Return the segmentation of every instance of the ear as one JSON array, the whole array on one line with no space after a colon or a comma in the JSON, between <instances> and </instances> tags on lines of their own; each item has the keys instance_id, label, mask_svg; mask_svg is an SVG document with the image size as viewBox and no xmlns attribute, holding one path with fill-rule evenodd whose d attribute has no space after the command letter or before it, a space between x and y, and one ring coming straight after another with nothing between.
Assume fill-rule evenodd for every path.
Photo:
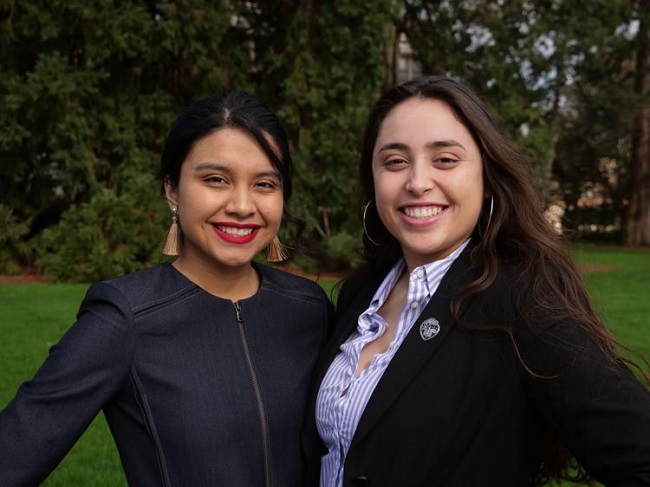
<instances>
[{"instance_id":1,"label":"ear","mask_svg":"<svg viewBox=\"0 0 650 487\"><path fill-rule=\"evenodd\" d=\"M165 195L170 208L174 207L178 207L178 185L173 184L168 176L164 176L164 183Z\"/></svg>"}]
</instances>

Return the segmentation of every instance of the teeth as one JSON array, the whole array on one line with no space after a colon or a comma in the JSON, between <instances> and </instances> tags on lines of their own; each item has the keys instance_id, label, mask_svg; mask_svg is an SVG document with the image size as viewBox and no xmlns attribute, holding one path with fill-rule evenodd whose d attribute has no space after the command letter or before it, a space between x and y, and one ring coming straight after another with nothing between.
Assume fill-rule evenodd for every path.
<instances>
[{"instance_id":1,"label":"teeth","mask_svg":"<svg viewBox=\"0 0 650 487\"><path fill-rule=\"evenodd\" d=\"M216 226L217 229L227 234L240 237L249 235L255 231L251 228L238 228L226 226Z\"/></svg>"},{"instance_id":2,"label":"teeth","mask_svg":"<svg viewBox=\"0 0 650 487\"><path fill-rule=\"evenodd\" d=\"M404 213L408 216L414 218L429 218L434 216L438 214L444 210L440 207L409 207L404 209Z\"/></svg>"}]
</instances>

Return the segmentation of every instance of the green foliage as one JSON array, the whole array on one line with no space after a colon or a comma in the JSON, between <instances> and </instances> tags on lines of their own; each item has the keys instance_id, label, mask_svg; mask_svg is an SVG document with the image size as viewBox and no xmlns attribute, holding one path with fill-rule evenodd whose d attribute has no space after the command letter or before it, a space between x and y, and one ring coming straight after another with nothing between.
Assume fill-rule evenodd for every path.
<instances>
[{"instance_id":1,"label":"green foliage","mask_svg":"<svg viewBox=\"0 0 650 487\"><path fill-rule=\"evenodd\" d=\"M393 0L369 1L341 0L330 2L309 1L255 2L255 10L242 12L251 28L260 77L261 91L284 123L292 143L296 177L292 208L306 220L314 238L326 240L339 231L355 236L359 228L358 213L348 209L358 207L357 154L368 110L383 87L386 72L385 53L393 21L399 9L399 3Z\"/></svg>"},{"instance_id":2,"label":"green foliage","mask_svg":"<svg viewBox=\"0 0 650 487\"><path fill-rule=\"evenodd\" d=\"M326 239L324 243L327 254L331 259L338 261L339 265L333 265L331 270L339 270L337 267L344 269L351 267L357 267L363 263L363 259L361 251L361 235L352 234L342 232L333 235Z\"/></svg>"},{"instance_id":3,"label":"green foliage","mask_svg":"<svg viewBox=\"0 0 650 487\"><path fill-rule=\"evenodd\" d=\"M88 282L111 277L138 270L141 266L153 264L160 260L160 245L164 237L164 225L170 223L165 219L159 198L148 200L142 196L150 194L157 185L156 179L146 175L133 174L128 192L117 194L114 190L104 189L95 194L89 202L73 206L63 216L58 225L47 228L37 240L37 245L40 250L37 264L51 280Z\"/></svg>"},{"instance_id":4,"label":"green foliage","mask_svg":"<svg viewBox=\"0 0 650 487\"><path fill-rule=\"evenodd\" d=\"M567 130L576 121L574 101L577 91L585 94L585 107L594 95L601 101L609 95L611 103L630 89L620 80L627 62L633 55L633 45L622 33L633 19L632 3L626 0L596 0L585 3L564 0L535 2L524 0L497 2L482 0L443 2L436 0L407 0L401 29L406 32L426 73L454 75L461 78L471 85L494 110L505 128L536 161L534 172L541 192L550 200L549 181L557 163L563 166L561 170L575 178L567 182L580 186L586 179L579 176L586 163L598 168L597 154L587 161L582 149L589 138L572 137ZM621 135L626 133L627 127L613 124L594 130L587 111L579 122L582 137L587 131L597 138L604 129ZM618 105L617 120L630 105ZM560 138L567 136L560 147Z\"/></svg>"},{"instance_id":5,"label":"green foliage","mask_svg":"<svg viewBox=\"0 0 650 487\"><path fill-rule=\"evenodd\" d=\"M156 245L144 252L145 240L124 250L105 230L104 200L120 200L139 177L155 175L162 143L173 119L190 101L223 88L242 88L266 100L286 126L296 166L291 211L308 222L307 239L329 254L320 261L355 266L361 207L357 172L358 152L368 110L381 90L395 81L394 49L401 33L406 33L425 74L447 74L465 79L493 109L505 127L533 157L539 186L549 199L560 195L568 201L570 222L592 218L574 208L588 184L598 183L606 196L609 222L625 208L630 148L631 115L648 100L628 96L635 37L624 33L639 15L633 2L622 0L595 0L585 5L565 0L551 2L466 0L451 2L435 0L305 0L261 0L254 2L202 1L68 2L64 0L27 0L0 4L0 174L0 193L13 221L29 224L28 232L13 223L0 262L32 262L28 249L35 241L40 264L58 278L87 280L149 264ZM141 188L135 207L148 217L124 215L124 227L167 219L167 209L156 198L158 183L152 180ZM597 164L602 157L616 160L615 178ZM66 233L54 226L67 211L72 213L60 223L75 233ZM550 193L552 175L561 182L558 195ZM78 234L84 242L74 245L65 239ZM283 228L283 238L290 243L291 228ZM104 266L97 264L105 254L111 256ZM86 247L101 241L95 254ZM136 239L141 229L129 228ZM26 241L43 233L43 240Z\"/></svg>"},{"instance_id":6,"label":"green foliage","mask_svg":"<svg viewBox=\"0 0 650 487\"><path fill-rule=\"evenodd\" d=\"M0 274L16 274L20 272L20 264L29 257L29 247L25 241L25 237L29 228L27 222L21 221L14 215L12 209L0 203Z\"/></svg>"},{"instance_id":7,"label":"green foliage","mask_svg":"<svg viewBox=\"0 0 650 487\"><path fill-rule=\"evenodd\" d=\"M553 168L553 177L561 183L562 196L566 203L565 221L569 227L592 224L604 227L619 222L626 205L632 146L632 121L639 108L647 104L648 100L633 94L630 59L634 48L634 37L629 29L634 23L635 13L627 2L611 2L600 24L590 17L588 24L590 32L585 34L594 47L585 52L580 74L566 92L568 109L564 110L562 130L556 145L557 156ZM602 200L602 204L596 207L583 205L580 200L587 194ZM615 30L621 34L612 35Z\"/></svg>"},{"instance_id":8,"label":"green foliage","mask_svg":"<svg viewBox=\"0 0 650 487\"><path fill-rule=\"evenodd\" d=\"M385 36L399 3L392 0L318 2L314 1L206 2L200 0L114 3L97 1L72 3L61 0L29 0L11 5L11 13L0 21L0 119L6 128L0 135L0 191L18 218L33 221L32 234L44 233L39 242L39 263L50 275L67 280L89 280L145 265L150 261L143 242L119 245L115 228L108 229L108 205L117 204L113 218L123 218L123 230L148 220L142 216L125 214L117 196L128 192L131 173L156 174L156 161L168 128L178 112L192 100L224 88L246 89L266 100L286 124L293 148L296 166L294 212L308 221L311 236L321 239L345 227L359 228L347 209L355 197L356 161L355 152L367 111L383 80ZM161 205L135 205L152 220L160 219ZM59 228L53 228L61 211L65 212ZM141 229L131 228L130 233L137 236Z\"/></svg>"},{"instance_id":9,"label":"green foliage","mask_svg":"<svg viewBox=\"0 0 650 487\"><path fill-rule=\"evenodd\" d=\"M160 231L149 231L167 209L151 202L161 183L150 178L158 173L157 161L164 137L177 113L190 101L224 87L228 81L228 54L232 47L221 43L230 25L227 5L212 1L210 10L199 0L184 2L182 8L172 1L114 3L97 1L77 3L60 0L32 0L16 4L10 17L2 25L0 93L0 119L6 128L0 135L0 191L18 219L33 221L31 233L38 234L48 227L37 247L38 261L50 275L69 280L88 280L146 265L157 246L150 245ZM72 212L62 222L62 228L51 228L61 210ZM123 199L133 185L140 185L141 194ZM149 179L145 186L138 181L145 174ZM108 224L111 219L123 218L123 223ZM112 204L115 213L110 217L106 214ZM133 214L125 210L130 203ZM110 257L100 265L103 256Z\"/></svg>"}]
</instances>

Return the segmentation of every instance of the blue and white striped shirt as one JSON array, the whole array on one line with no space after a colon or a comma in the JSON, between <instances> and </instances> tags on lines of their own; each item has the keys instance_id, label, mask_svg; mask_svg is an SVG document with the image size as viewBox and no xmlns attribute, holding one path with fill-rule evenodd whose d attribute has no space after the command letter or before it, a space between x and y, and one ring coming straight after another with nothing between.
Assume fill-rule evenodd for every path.
<instances>
[{"instance_id":1,"label":"blue and white striped shirt","mask_svg":"<svg viewBox=\"0 0 650 487\"><path fill-rule=\"evenodd\" d=\"M377 312L382 306L402 274L405 267L403 258L392 268L376 292L367 310L359 316L357 329L340 348L340 352L335 358L322 381L317 398L316 413L318 431L329 452L322 458L320 483L321 487L341 487L343 482L343 468L346 455L360 419L368 401L387 367L416 320L437 289L443 277L453 262L468 244L468 240L446 258L416 268L410 273L406 304L399 317L395 337L386 351L375 355L368 367L356 375L360 353L364 346L378 338L386 331L388 324Z\"/></svg>"}]
</instances>

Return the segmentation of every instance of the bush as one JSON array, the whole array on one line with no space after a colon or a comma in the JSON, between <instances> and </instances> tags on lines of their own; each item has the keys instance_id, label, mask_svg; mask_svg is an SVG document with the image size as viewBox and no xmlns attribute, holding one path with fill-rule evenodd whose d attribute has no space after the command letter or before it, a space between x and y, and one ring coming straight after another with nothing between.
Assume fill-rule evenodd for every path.
<instances>
[{"instance_id":1,"label":"bush","mask_svg":"<svg viewBox=\"0 0 650 487\"><path fill-rule=\"evenodd\" d=\"M327 256L332 260L332 270L348 269L357 267L363 263L363 258L361 253L362 241L361 237L357 235L353 235L342 232L331 235L325 239L324 244Z\"/></svg>"},{"instance_id":2,"label":"bush","mask_svg":"<svg viewBox=\"0 0 650 487\"><path fill-rule=\"evenodd\" d=\"M12 209L0 203L0 273L5 274L19 274L21 271L21 265L29 261L31 255L29 246L25 238L29 230L29 222L23 221L19 221L14 214Z\"/></svg>"},{"instance_id":3,"label":"bush","mask_svg":"<svg viewBox=\"0 0 650 487\"><path fill-rule=\"evenodd\" d=\"M73 206L64 213L58 225L46 229L37 239L37 265L51 280L73 282L91 282L116 276L141 269L161 260L160 247L168 221L168 213L161 197L153 196L147 199L146 194L154 193L151 189L159 184L152 179L142 175L127 195L118 195L113 189L103 189L87 203Z\"/></svg>"}]
</instances>

